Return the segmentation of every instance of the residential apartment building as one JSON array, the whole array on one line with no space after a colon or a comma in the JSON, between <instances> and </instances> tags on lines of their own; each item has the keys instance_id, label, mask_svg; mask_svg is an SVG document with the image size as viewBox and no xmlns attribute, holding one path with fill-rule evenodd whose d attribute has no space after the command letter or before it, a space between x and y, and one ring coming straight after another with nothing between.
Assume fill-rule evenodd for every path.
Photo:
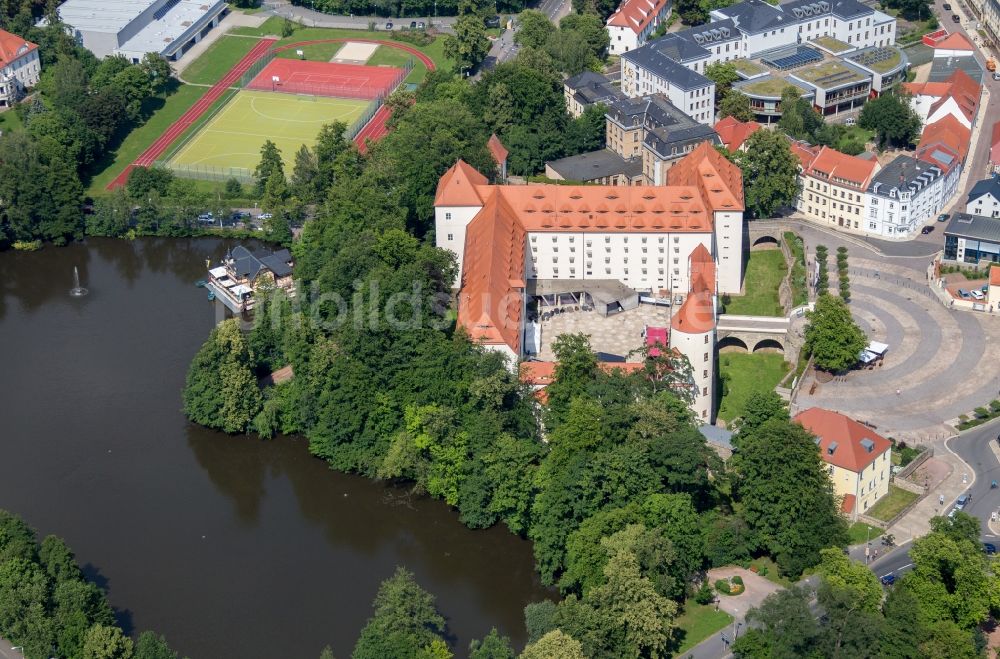
<instances>
[{"instance_id":1,"label":"residential apartment building","mask_svg":"<svg viewBox=\"0 0 1000 659\"><path fill-rule=\"evenodd\" d=\"M21 98L25 90L35 86L39 80L41 68L38 46L14 34L0 30L0 108L10 107Z\"/></svg>"},{"instance_id":2,"label":"residential apartment building","mask_svg":"<svg viewBox=\"0 0 1000 659\"><path fill-rule=\"evenodd\" d=\"M825 146L813 157L807 157L800 172L801 189L795 206L806 218L817 223L855 233L866 233L865 195L873 176L879 169L878 161L844 154Z\"/></svg>"},{"instance_id":3,"label":"residential apartment building","mask_svg":"<svg viewBox=\"0 0 1000 659\"><path fill-rule=\"evenodd\" d=\"M702 123L714 124L714 117L704 109L713 107L714 85L702 74L711 63L758 58L782 49L805 48L805 42L824 39L840 42L845 53L875 48L887 48L895 43L896 20L855 0L795 0L775 6L761 0L746 0L710 13L710 23L669 34L633 51L622 53L621 64L622 91L632 96L657 92L666 94L673 103ZM865 54L861 59L867 64L836 60L837 70L827 71L821 67L807 84L808 90L817 89L825 106L842 108L850 101L862 101L871 91L875 74L893 82L906 72L905 56L893 49L891 57L882 52ZM780 70L801 66L805 61L791 61L775 65ZM748 79L753 75L742 71L763 68L737 66ZM808 49L820 60L824 57L817 49ZM702 104L710 93L707 106ZM780 88L774 93L780 99Z\"/></svg>"},{"instance_id":4,"label":"residential apartment building","mask_svg":"<svg viewBox=\"0 0 1000 659\"><path fill-rule=\"evenodd\" d=\"M912 95L911 106L920 117L924 125L932 124L950 115L967 128L971 129L977 115L982 87L964 71L959 69L953 72L945 82L905 83L903 88Z\"/></svg>"},{"instance_id":5,"label":"residential apartment building","mask_svg":"<svg viewBox=\"0 0 1000 659\"><path fill-rule=\"evenodd\" d=\"M645 44L648 38L662 21L666 19L671 7L671 2L667 0L623 0L620 6L607 20L606 27L609 37L609 54L617 55L634 50Z\"/></svg>"},{"instance_id":6,"label":"residential apartment building","mask_svg":"<svg viewBox=\"0 0 1000 659\"><path fill-rule=\"evenodd\" d=\"M900 155L873 176L867 191L867 213L865 229L866 233L889 238L909 238L915 235L926 220L932 220L940 213L949 197L943 196L945 177L945 172L938 166L910 156Z\"/></svg>"},{"instance_id":7,"label":"residential apartment building","mask_svg":"<svg viewBox=\"0 0 1000 659\"><path fill-rule=\"evenodd\" d=\"M516 362L525 357L526 310L534 291L544 285L585 294L598 288L623 287L632 292L685 298L675 316L668 344L689 356L700 391L694 406L698 418L709 422L714 414L714 336L717 292L739 292L742 284L743 223L744 204L741 172L707 143L703 143L669 171L666 185L625 187L554 185L508 186L489 185L485 177L461 160L441 177L435 200L436 245L456 253L460 267L457 321L474 340Z\"/></svg>"},{"instance_id":8,"label":"residential apartment building","mask_svg":"<svg viewBox=\"0 0 1000 659\"><path fill-rule=\"evenodd\" d=\"M634 98L621 97L611 101L606 116L606 148L545 163L548 178L616 185L644 184L649 185L665 185L669 169L702 142L720 143L718 136L712 128L696 121L677 108L660 93Z\"/></svg>"},{"instance_id":9,"label":"residential apartment building","mask_svg":"<svg viewBox=\"0 0 1000 659\"><path fill-rule=\"evenodd\" d=\"M996 177L991 177L977 182L969 193L967 198L965 212L969 214L995 218L1000 217L1000 180Z\"/></svg>"},{"instance_id":10,"label":"residential apartment building","mask_svg":"<svg viewBox=\"0 0 1000 659\"><path fill-rule=\"evenodd\" d=\"M888 492L891 478L891 442L868 427L839 413L813 407L798 414L793 419L816 437L817 445L833 485L835 495L841 498L841 511L852 520L856 520L858 515L866 511Z\"/></svg>"},{"instance_id":11,"label":"residential apartment building","mask_svg":"<svg viewBox=\"0 0 1000 659\"><path fill-rule=\"evenodd\" d=\"M572 117L579 117L586 108L597 103L609 104L615 100L624 96L620 89L603 75L590 71L585 71L577 75L567 78L564 82L564 95L567 111Z\"/></svg>"}]
</instances>

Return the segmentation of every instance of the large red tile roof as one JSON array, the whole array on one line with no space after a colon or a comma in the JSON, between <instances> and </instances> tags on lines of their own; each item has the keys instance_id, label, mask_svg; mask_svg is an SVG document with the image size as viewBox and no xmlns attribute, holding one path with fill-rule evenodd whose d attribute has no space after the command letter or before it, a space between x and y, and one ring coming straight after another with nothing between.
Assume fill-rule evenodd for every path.
<instances>
[{"instance_id":1,"label":"large red tile roof","mask_svg":"<svg viewBox=\"0 0 1000 659\"><path fill-rule=\"evenodd\" d=\"M35 44L24 39L16 35L0 29L0 68L3 68L39 47Z\"/></svg>"},{"instance_id":2,"label":"large red tile roof","mask_svg":"<svg viewBox=\"0 0 1000 659\"><path fill-rule=\"evenodd\" d=\"M950 99L953 99L960 110L968 120L972 121L978 110L981 91L980 85L973 80L964 70L956 69L944 82L904 83L904 89L914 95L928 96L938 98L930 106L928 115L932 115Z\"/></svg>"},{"instance_id":3,"label":"large red tile roof","mask_svg":"<svg viewBox=\"0 0 1000 659\"><path fill-rule=\"evenodd\" d=\"M631 29L635 34L640 34L664 7L668 0L623 0L618 9L609 17L607 24L609 25Z\"/></svg>"},{"instance_id":4,"label":"large red tile roof","mask_svg":"<svg viewBox=\"0 0 1000 659\"><path fill-rule=\"evenodd\" d=\"M458 313L458 324L465 329L473 341L489 345L506 344L516 354L520 354L521 334L521 318L523 307L525 230L501 195L491 194L485 205L470 223L467 229Z\"/></svg>"},{"instance_id":5,"label":"large red tile roof","mask_svg":"<svg viewBox=\"0 0 1000 659\"><path fill-rule=\"evenodd\" d=\"M823 460L830 464L858 473L871 464L881 455L891 448L891 442L876 433L870 428L839 413L814 407L797 414L793 419L819 439L819 447ZM872 451L867 450L863 444L863 440L871 440Z\"/></svg>"},{"instance_id":6,"label":"large red tile roof","mask_svg":"<svg viewBox=\"0 0 1000 659\"><path fill-rule=\"evenodd\" d=\"M488 184L488 179L472 166L460 159L450 168L444 174L439 181L436 192L435 205L448 206L479 206L483 205L483 199L475 187Z\"/></svg>"},{"instance_id":7,"label":"large red tile roof","mask_svg":"<svg viewBox=\"0 0 1000 659\"><path fill-rule=\"evenodd\" d=\"M933 47L936 49L953 50L961 50L974 51L974 47L964 35L959 32L954 32L945 38L935 43Z\"/></svg>"},{"instance_id":8,"label":"large red tile roof","mask_svg":"<svg viewBox=\"0 0 1000 659\"><path fill-rule=\"evenodd\" d=\"M996 265L992 265L990 269L989 274L989 286L1000 286L1000 266Z\"/></svg>"},{"instance_id":9,"label":"large red tile roof","mask_svg":"<svg viewBox=\"0 0 1000 659\"><path fill-rule=\"evenodd\" d=\"M667 172L667 183L671 186L694 186L698 188L709 207L713 212L728 211L744 211L744 194L741 170L733 163L720 154L710 142L702 142Z\"/></svg>"},{"instance_id":10,"label":"large red tile roof","mask_svg":"<svg viewBox=\"0 0 1000 659\"><path fill-rule=\"evenodd\" d=\"M948 151L957 158L956 163L964 160L967 155L972 132L966 127L953 115L949 114L939 120L927 125L924 129L919 143L916 148L916 153L918 158L929 161L930 156L936 148Z\"/></svg>"},{"instance_id":11,"label":"large red tile roof","mask_svg":"<svg viewBox=\"0 0 1000 659\"><path fill-rule=\"evenodd\" d=\"M492 134L487 143L487 147L490 151L496 163L500 165L505 162L509 154L508 150L504 146L495 133Z\"/></svg>"},{"instance_id":12,"label":"large red tile roof","mask_svg":"<svg viewBox=\"0 0 1000 659\"><path fill-rule=\"evenodd\" d=\"M731 116L727 116L716 123L714 127L722 142L730 152L734 152L738 151L748 137L763 126L756 121L744 122L740 122Z\"/></svg>"},{"instance_id":13,"label":"large red tile roof","mask_svg":"<svg viewBox=\"0 0 1000 659\"><path fill-rule=\"evenodd\" d=\"M790 148L794 156L799 160L800 166L804 169L808 168L819 153L820 148L809 144L803 141L790 139Z\"/></svg>"},{"instance_id":14,"label":"large red tile roof","mask_svg":"<svg viewBox=\"0 0 1000 659\"><path fill-rule=\"evenodd\" d=\"M844 154L824 145L819 153L805 169L807 175L825 179L834 184L843 185L863 190L867 188L871 178L877 171L879 166L876 161L868 160Z\"/></svg>"}]
</instances>

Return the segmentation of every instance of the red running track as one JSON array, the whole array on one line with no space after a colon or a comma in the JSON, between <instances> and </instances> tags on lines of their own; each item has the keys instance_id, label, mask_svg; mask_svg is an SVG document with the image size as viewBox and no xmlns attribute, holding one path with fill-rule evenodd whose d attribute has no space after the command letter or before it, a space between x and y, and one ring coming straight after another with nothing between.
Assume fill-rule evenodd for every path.
<instances>
[{"instance_id":1,"label":"red running track","mask_svg":"<svg viewBox=\"0 0 1000 659\"><path fill-rule=\"evenodd\" d=\"M247 55L161 135L155 142L144 151L106 187L110 190L121 186L126 183L131 170L137 166L150 167L166 151L169 146L210 108L226 90L234 84L257 60L261 58L277 40L271 39L262 39Z\"/></svg>"},{"instance_id":2,"label":"red running track","mask_svg":"<svg viewBox=\"0 0 1000 659\"><path fill-rule=\"evenodd\" d=\"M110 190L126 184L130 171L137 166L149 167L168 149L170 145L209 109L215 101L245 73L255 62L261 58L277 40L271 39L262 39L247 55L171 126L149 147L144 151L106 187ZM401 50L412 55L421 61L429 71L435 70L436 66L430 57L414 47L397 42L373 39L338 38L305 41L285 45L273 50L277 52L317 44L349 42L373 43ZM369 122L358 134L354 140L362 152L367 151L367 142L378 140L388 132L387 123L391 113L384 105L375 114Z\"/></svg>"}]
</instances>

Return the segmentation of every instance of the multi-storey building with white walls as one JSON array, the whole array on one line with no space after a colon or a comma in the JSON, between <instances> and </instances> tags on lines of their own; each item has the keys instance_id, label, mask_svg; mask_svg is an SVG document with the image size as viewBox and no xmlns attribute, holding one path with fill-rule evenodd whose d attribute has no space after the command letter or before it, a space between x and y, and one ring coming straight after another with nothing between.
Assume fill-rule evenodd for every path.
<instances>
[{"instance_id":1,"label":"multi-storey building with white walls","mask_svg":"<svg viewBox=\"0 0 1000 659\"><path fill-rule=\"evenodd\" d=\"M0 30L0 108L8 107L20 99L26 89L35 86L39 79L41 67L38 46L14 34Z\"/></svg>"},{"instance_id":2,"label":"multi-storey building with white walls","mask_svg":"<svg viewBox=\"0 0 1000 659\"><path fill-rule=\"evenodd\" d=\"M896 239L913 237L925 221L935 219L949 198L943 196L945 172L938 166L910 156L899 155L873 176L866 192L866 214L864 229L866 233Z\"/></svg>"},{"instance_id":3,"label":"multi-storey building with white walls","mask_svg":"<svg viewBox=\"0 0 1000 659\"><path fill-rule=\"evenodd\" d=\"M645 44L648 38L669 13L672 3L668 0L623 0L617 10L608 18L606 27L609 37L609 54L618 55L635 49Z\"/></svg>"},{"instance_id":4,"label":"multi-storey building with white walls","mask_svg":"<svg viewBox=\"0 0 1000 659\"><path fill-rule=\"evenodd\" d=\"M808 219L821 225L854 233L865 233L865 194L873 176L879 169L878 162L844 154L825 146L812 158L803 150L798 151L800 159L805 158L800 172L800 190L795 207Z\"/></svg>"},{"instance_id":5,"label":"multi-storey building with white walls","mask_svg":"<svg viewBox=\"0 0 1000 659\"><path fill-rule=\"evenodd\" d=\"M977 182L969 193L967 198L965 212L969 214L995 218L1000 217L1000 178L992 177Z\"/></svg>"},{"instance_id":6,"label":"multi-storey building with white walls","mask_svg":"<svg viewBox=\"0 0 1000 659\"><path fill-rule=\"evenodd\" d=\"M678 107L703 123L713 123L714 113L706 112L700 102L707 100L707 108L713 107L715 87L703 74L712 63L755 58L782 48L794 48L813 40L831 39L841 43L844 53L875 47L887 47L895 43L896 19L854 0L796 0L775 6L760 0L746 0L735 5L711 11L711 23L669 34L633 51L622 53L621 68L622 91L631 96L662 92ZM896 75L907 66L900 55L901 64L887 72ZM873 74L865 70L861 75L871 87ZM823 79L815 85L825 90L829 80ZM840 63L846 69L855 69L851 63Z\"/></svg>"},{"instance_id":7,"label":"multi-storey building with white walls","mask_svg":"<svg viewBox=\"0 0 1000 659\"><path fill-rule=\"evenodd\" d=\"M677 312L669 343L687 355L697 374L708 371L709 376L694 378L704 394L695 408L701 419L712 419L714 361L707 363L703 355L714 353L715 293L740 293L742 284L743 224L743 192L741 172L707 143L702 143L670 170L666 186L592 186L546 185L518 186L490 185L484 176L461 160L441 177L435 200L435 232L437 245L456 253L461 273L458 282L458 322L474 340L507 356L513 364L526 356L524 331L530 290L542 282L558 282L560 287L582 292L609 284L660 297L685 297Z\"/></svg>"}]
</instances>

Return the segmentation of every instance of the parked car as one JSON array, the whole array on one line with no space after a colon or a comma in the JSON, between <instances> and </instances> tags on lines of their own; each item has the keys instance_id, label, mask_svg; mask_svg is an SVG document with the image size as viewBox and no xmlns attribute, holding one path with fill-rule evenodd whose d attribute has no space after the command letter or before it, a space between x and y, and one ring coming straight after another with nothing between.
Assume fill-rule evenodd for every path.
<instances>
[{"instance_id":1,"label":"parked car","mask_svg":"<svg viewBox=\"0 0 1000 659\"><path fill-rule=\"evenodd\" d=\"M948 214L942 214L938 216L937 221L940 222L945 222L949 219L950 215Z\"/></svg>"},{"instance_id":2,"label":"parked car","mask_svg":"<svg viewBox=\"0 0 1000 659\"><path fill-rule=\"evenodd\" d=\"M985 299L985 296L981 290L975 289L970 292L971 296L977 301L981 301Z\"/></svg>"},{"instance_id":3,"label":"parked car","mask_svg":"<svg viewBox=\"0 0 1000 659\"><path fill-rule=\"evenodd\" d=\"M232 213L232 218L235 220L242 220L250 217L250 213L246 211L241 211L237 210Z\"/></svg>"},{"instance_id":4,"label":"parked car","mask_svg":"<svg viewBox=\"0 0 1000 659\"><path fill-rule=\"evenodd\" d=\"M936 227L932 226L926 226L922 228L921 233L922 235L926 235L932 233Z\"/></svg>"},{"instance_id":5,"label":"parked car","mask_svg":"<svg viewBox=\"0 0 1000 659\"><path fill-rule=\"evenodd\" d=\"M995 555L997 551L996 546L992 543L983 543L983 551L988 555Z\"/></svg>"},{"instance_id":6,"label":"parked car","mask_svg":"<svg viewBox=\"0 0 1000 659\"><path fill-rule=\"evenodd\" d=\"M894 584L896 577L894 573L890 573L885 575L880 578L880 582L884 585L888 586Z\"/></svg>"},{"instance_id":7,"label":"parked car","mask_svg":"<svg viewBox=\"0 0 1000 659\"><path fill-rule=\"evenodd\" d=\"M1000 81L1000 72L993 72L992 75L992 79L996 81Z\"/></svg>"},{"instance_id":8,"label":"parked car","mask_svg":"<svg viewBox=\"0 0 1000 659\"><path fill-rule=\"evenodd\" d=\"M958 23L960 23L961 19L957 14L953 14L951 18L953 22Z\"/></svg>"},{"instance_id":9,"label":"parked car","mask_svg":"<svg viewBox=\"0 0 1000 659\"><path fill-rule=\"evenodd\" d=\"M385 30L392 30L393 28L394 27L392 22L390 21L385 23Z\"/></svg>"},{"instance_id":10,"label":"parked car","mask_svg":"<svg viewBox=\"0 0 1000 659\"><path fill-rule=\"evenodd\" d=\"M852 117L846 118L845 125L850 126L854 126L856 123L856 118Z\"/></svg>"},{"instance_id":11,"label":"parked car","mask_svg":"<svg viewBox=\"0 0 1000 659\"><path fill-rule=\"evenodd\" d=\"M969 292L969 291L960 288L957 292L958 292L959 296L963 298L964 299L969 299L971 296Z\"/></svg>"},{"instance_id":12,"label":"parked car","mask_svg":"<svg viewBox=\"0 0 1000 659\"><path fill-rule=\"evenodd\" d=\"M423 21L419 21L416 28L421 30L425 29L425 24Z\"/></svg>"},{"instance_id":13,"label":"parked car","mask_svg":"<svg viewBox=\"0 0 1000 659\"><path fill-rule=\"evenodd\" d=\"M208 223L214 223L214 215L210 212L200 214L197 218L199 222Z\"/></svg>"},{"instance_id":14,"label":"parked car","mask_svg":"<svg viewBox=\"0 0 1000 659\"><path fill-rule=\"evenodd\" d=\"M961 510L965 508L969 501L971 497L967 494L963 494L956 500L955 507L957 510Z\"/></svg>"},{"instance_id":15,"label":"parked car","mask_svg":"<svg viewBox=\"0 0 1000 659\"><path fill-rule=\"evenodd\" d=\"M485 26L488 28L499 28L501 24L501 19L499 15L495 15L485 19Z\"/></svg>"},{"instance_id":16,"label":"parked car","mask_svg":"<svg viewBox=\"0 0 1000 659\"><path fill-rule=\"evenodd\" d=\"M258 216L259 221L260 220L268 220L273 218L273 214L269 213L264 213Z\"/></svg>"},{"instance_id":17,"label":"parked car","mask_svg":"<svg viewBox=\"0 0 1000 659\"><path fill-rule=\"evenodd\" d=\"M417 29L417 22L415 21L411 21L410 25L410 29Z\"/></svg>"},{"instance_id":18,"label":"parked car","mask_svg":"<svg viewBox=\"0 0 1000 659\"><path fill-rule=\"evenodd\" d=\"M951 5L947 3L943 4L943 9L946 11L951 11L952 9Z\"/></svg>"}]
</instances>

